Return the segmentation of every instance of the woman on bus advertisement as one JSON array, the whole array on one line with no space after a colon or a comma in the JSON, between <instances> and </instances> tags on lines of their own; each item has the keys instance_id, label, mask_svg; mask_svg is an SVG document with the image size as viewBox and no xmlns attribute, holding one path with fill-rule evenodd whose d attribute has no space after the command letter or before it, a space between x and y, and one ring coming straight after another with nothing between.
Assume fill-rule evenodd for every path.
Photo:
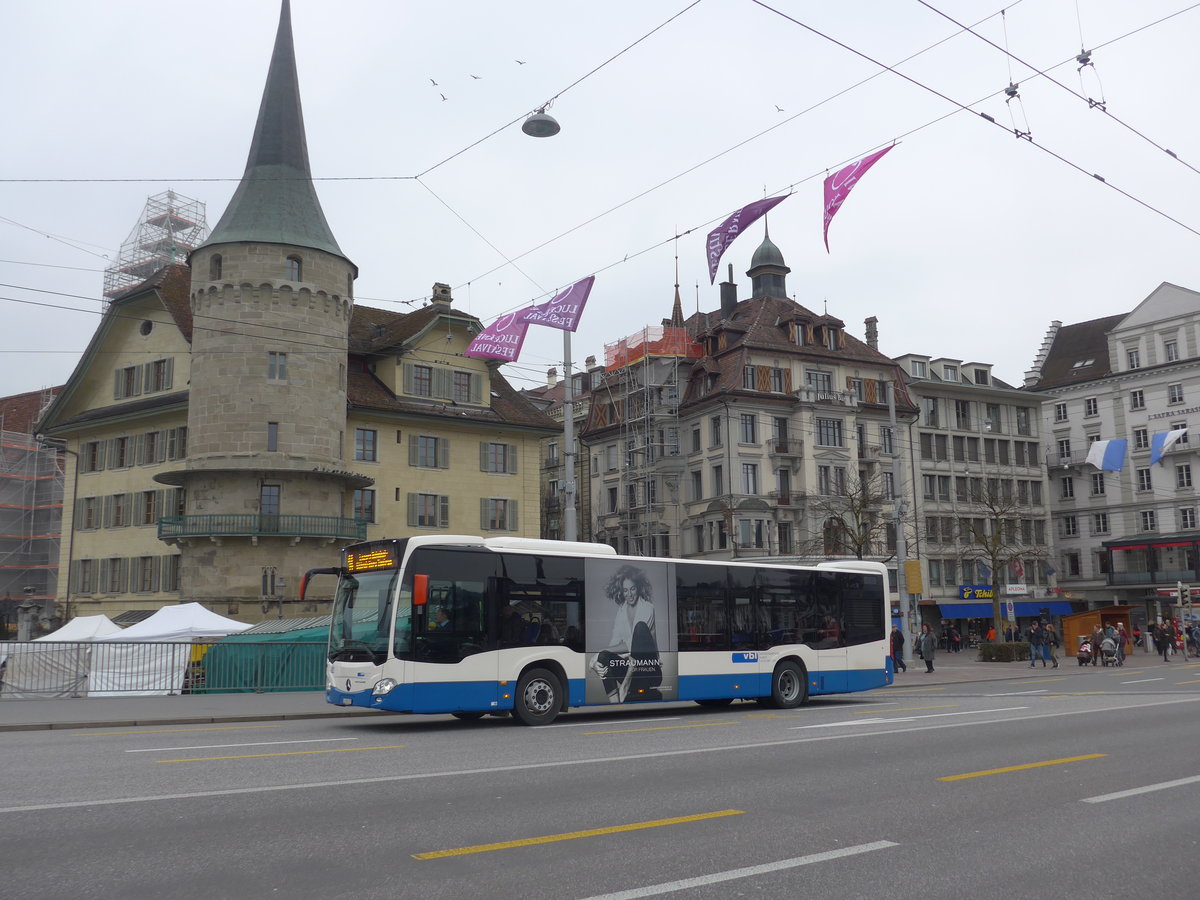
<instances>
[{"instance_id":1,"label":"woman on bus advertisement","mask_svg":"<svg viewBox=\"0 0 1200 900\"><path fill-rule=\"evenodd\" d=\"M660 597L662 612L668 613L665 567L652 567L653 579L644 568L632 565L588 560L586 571L588 605L586 633L588 637L587 701L618 703L637 700L661 700L674 694L674 672L665 673L656 618L655 596ZM673 631L665 620L663 624L669 650Z\"/></svg>"}]
</instances>

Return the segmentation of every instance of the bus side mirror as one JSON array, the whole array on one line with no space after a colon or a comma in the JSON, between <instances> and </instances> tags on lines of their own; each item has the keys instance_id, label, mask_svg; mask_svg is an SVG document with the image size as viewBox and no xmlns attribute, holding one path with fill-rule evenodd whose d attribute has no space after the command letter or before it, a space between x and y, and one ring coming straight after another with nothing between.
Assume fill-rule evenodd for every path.
<instances>
[{"instance_id":1,"label":"bus side mirror","mask_svg":"<svg viewBox=\"0 0 1200 900\"><path fill-rule=\"evenodd\" d=\"M428 598L428 583L429 579L427 575L419 574L413 575L413 588L412 605L415 607L423 607L427 604Z\"/></svg>"}]
</instances>

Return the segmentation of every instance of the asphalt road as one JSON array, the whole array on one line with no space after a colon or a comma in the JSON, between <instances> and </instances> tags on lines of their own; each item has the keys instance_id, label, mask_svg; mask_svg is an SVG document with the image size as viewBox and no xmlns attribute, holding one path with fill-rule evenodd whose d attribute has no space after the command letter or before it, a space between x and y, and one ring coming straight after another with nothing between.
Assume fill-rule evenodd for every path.
<instances>
[{"instance_id":1,"label":"asphalt road","mask_svg":"<svg viewBox=\"0 0 1200 900\"><path fill-rule=\"evenodd\" d=\"M464 723L448 717L377 717L8 733L3 738L5 773L0 799L1 893L10 898L195 898L320 897L391 898L800 897L1113 897L1143 890L1181 897L1200 896L1194 864L1200 832L1200 770L1193 751L1200 735L1200 664L1148 665L1041 679L924 686L912 676L901 686L778 712L744 703L715 711L679 704L621 713L574 711L546 729L522 728L503 718Z\"/></svg>"}]
</instances>

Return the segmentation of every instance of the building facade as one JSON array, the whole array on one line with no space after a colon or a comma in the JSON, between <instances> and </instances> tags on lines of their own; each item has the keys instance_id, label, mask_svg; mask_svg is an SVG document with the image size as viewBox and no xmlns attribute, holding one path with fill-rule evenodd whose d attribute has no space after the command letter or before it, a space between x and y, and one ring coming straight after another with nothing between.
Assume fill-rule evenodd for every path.
<instances>
[{"instance_id":1,"label":"building facade","mask_svg":"<svg viewBox=\"0 0 1200 900\"><path fill-rule=\"evenodd\" d=\"M1129 313L1064 326L1053 322L1041 351L1026 379L1028 387L1049 395L1042 405L1043 425L1049 440L1050 501L1056 531L1058 578L1065 596L1087 602L1089 608L1116 603L1133 605L1136 619L1144 621L1165 611L1179 582L1200 587L1200 527L1197 522L1198 497L1194 480L1198 444L1189 431L1200 419L1200 293L1164 282ZM1128 448L1120 471L1104 470L1086 461L1093 441L1126 439ZM1162 454L1153 452L1157 437L1179 430L1183 435Z\"/></svg>"},{"instance_id":2,"label":"building facade","mask_svg":"<svg viewBox=\"0 0 1200 900\"><path fill-rule=\"evenodd\" d=\"M1043 614L1070 614L1071 606L1057 599L1052 586L1053 554L1045 457L1046 438L1041 417L1042 395L1014 388L994 376L990 364L909 353L896 359L907 375L909 391L922 412L912 427L913 516L909 544L911 555L921 559L921 618L936 627L943 620L953 621L964 637L985 635L993 614L991 591L994 579L1005 602L1012 600L1019 625Z\"/></svg>"},{"instance_id":3,"label":"building facade","mask_svg":"<svg viewBox=\"0 0 1200 900\"><path fill-rule=\"evenodd\" d=\"M79 497L64 527L76 536L69 583L58 590L77 612L115 612L189 599L250 621L295 599L304 570L336 563L339 546L367 538L443 532L538 534L538 442L554 425L507 384L495 365L463 356L480 325L476 318L454 309L450 288L438 283L427 306L408 314L358 307L352 298L357 269L337 244L320 207L309 168L288 7L285 2L244 177L217 225L184 265L167 266L145 283L115 296L76 371L40 424L45 435L65 442L70 456L67 477ZM295 614L320 611L313 603Z\"/></svg>"}]
</instances>

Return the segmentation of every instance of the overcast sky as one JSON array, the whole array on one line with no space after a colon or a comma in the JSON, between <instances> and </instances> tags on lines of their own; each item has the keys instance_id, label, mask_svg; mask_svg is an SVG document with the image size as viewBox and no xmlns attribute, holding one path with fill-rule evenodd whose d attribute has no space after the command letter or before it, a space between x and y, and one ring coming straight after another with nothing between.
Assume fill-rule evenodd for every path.
<instances>
[{"instance_id":1,"label":"overcast sky","mask_svg":"<svg viewBox=\"0 0 1200 900\"><path fill-rule=\"evenodd\" d=\"M795 192L770 214L771 235L791 269L787 290L800 304L838 316L861 338L865 316L879 317L880 350L993 362L996 376L1019 385L1053 318L1069 323L1130 310L1164 280L1200 290L1200 205L1200 151L1193 87L1200 82L1200 9L1188 10L1189 0L1017 0L1002 21L1000 0L937 0L933 5L1073 90L1106 103L1108 116L914 0L769 3L849 50L749 0L611 0L605 3L292 0L292 16L311 163L318 180L317 191L340 247L359 267L357 303L407 311L439 281L453 285L455 302L486 321L593 273L597 282L574 344L575 363L670 313L677 268L685 312L719 306L705 266L704 235L731 211L764 195ZM211 0L185 8L150 0L45 0L0 7L0 71L5 139L0 145L0 395L65 383L98 323L104 270L136 223L146 197L168 189L205 202L210 227L219 219L243 170L278 20L278 0ZM901 143L867 174L834 220L827 254L821 240L823 176L896 139ZM518 387L544 382L546 367L562 364L561 332L533 327L520 363L504 369ZM743 298L750 293L745 271L763 232L760 222L727 251ZM563 130L548 140L523 136L518 121L562 91L549 110ZM1093 52L1094 67L1076 71L1081 44ZM564 89L661 25L658 30L568 90ZM931 92L990 115L1001 128ZM1019 98L1006 106L1003 88L1017 82ZM1178 154L1174 160L1124 125ZM896 67L908 81L851 51ZM1013 120L1035 143L1015 138Z\"/></svg>"}]
</instances>

